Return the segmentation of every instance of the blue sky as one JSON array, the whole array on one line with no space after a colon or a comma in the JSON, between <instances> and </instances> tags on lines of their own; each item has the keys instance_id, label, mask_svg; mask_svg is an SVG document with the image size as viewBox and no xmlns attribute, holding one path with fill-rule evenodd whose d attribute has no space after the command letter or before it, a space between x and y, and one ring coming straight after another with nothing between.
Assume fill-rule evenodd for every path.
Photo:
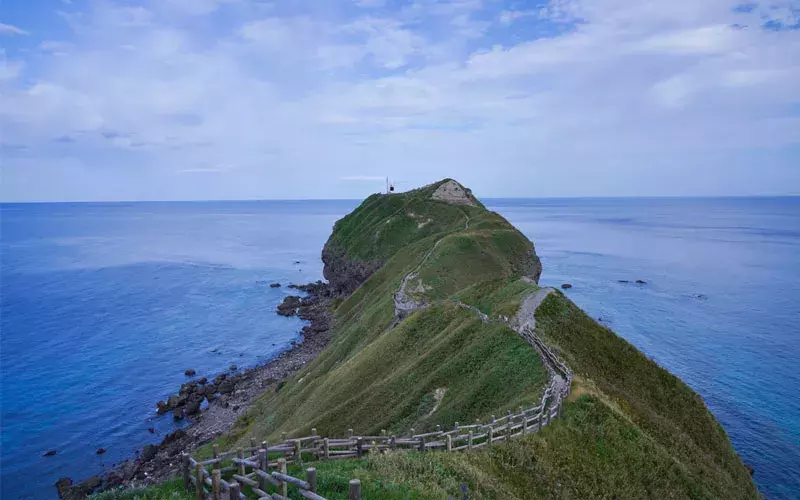
<instances>
[{"instance_id":1,"label":"blue sky","mask_svg":"<svg viewBox=\"0 0 800 500\"><path fill-rule=\"evenodd\" d=\"M453 176L483 196L617 196L798 194L800 186L800 1L736 2L721 0L556 0L537 2L489 0L328 0L315 2L247 0L4 0L0 6L0 168L0 199L7 201L150 200L282 198L357 198L381 188L383 176L390 176L402 189Z\"/></svg>"}]
</instances>

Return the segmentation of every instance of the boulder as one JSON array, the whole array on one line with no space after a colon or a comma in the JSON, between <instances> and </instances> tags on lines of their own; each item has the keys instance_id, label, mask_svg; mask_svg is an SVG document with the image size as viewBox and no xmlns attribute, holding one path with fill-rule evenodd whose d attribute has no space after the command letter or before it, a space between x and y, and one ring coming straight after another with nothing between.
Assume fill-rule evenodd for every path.
<instances>
[{"instance_id":1,"label":"boulder","mask_svg":"<svg viewBox=\"0 0 800 500\"><path fill-rule=\"evenodd\" d=\"M647 284L647 282L643 280L639 279L637 279L636 282L638 284Z\"/></svg>"},{"instance_id":2,"label":"boulder","mask_svg":"<svg viewBox=\"0 0 800 500\"><path fill-rule=\"evenodd\" d=\"M278 288L282 285L279 283L271 283L269 286L272 288Z\"/></svg>"},{"instance_id":3,"label":"boulder","mask_svg":"<svg viewBox=\"0 0 800 500\"><path fill-rule=\"evenodd\" d=\"M179 406L181 403L180 397L176 395L170 395L167 402L167 406L169 409L173 409Z\"/></svg>"},{"instance_id":4,"label":"boulder","mask_svg":"<svg viewBox=\"0 0 800 500\"><path fill-rule=\"evenodd\" d=\"M82 500L96 490L100 485L102 481L98 476L93 476L75 486L69 477L63 477L56 482L56 486L59 498L63 500Z\"/></svg>"},{"instance_id":5,"label":"boulder","mask_svg":"<svg viewBox=\"0 0 800 500\"><path fill-rule=\"evenodd\" d=\"M297 314L297 310L302 304L302 299L298 296L291 295L284 298L283 302L277 306L277 314L284 316L293 316Z\"/></svg>"},{"instance_id":6,"label":"boulder","mask_svg":"<svg viewBox=\"0 0 800 500\"><path fill-rule=\"evenodd\" d=\"M100 455L106 452L106 449L101 447L96 450L96 454Z\"/></svg>"},{"instance_id":7,"label":"boulder","mask_svg":"<svg viewBox=\"0 0 800 500\"><path fill-rule=\"evenodd\" d=\"M175 408L173 411L173 418L176 420L182 420L183 418L183 409L181 408Z\"/></svg>"},{"instance_id":8,"label":"boulder","mask_svg":"<svg viewBox=\"0 0 800 500\"><path fill-rule=\"evenodd\" d=\"M189 399L186 405L186 411L187 415L194 415L200 412L200 408L203 400L203 396L196 396L196 395Z\"/></svg>"},{"instance_id":9,"label":"boulder","mask_svg":"<svg viewBox=\"0 0 800 500\"><path fill-rule=\"evenodd\" d=\"M230 371L236 371L238 368L236 364L231 364L229 368Z\"/></svg>"},{"instance_id":10,"label":"boulder","mask_svg":"<svg viewBox=\"0 0 800 500\"><path fill-rule=\"evenodd\" d=\"M197 372L193 369L186 369L184 373L185 375L190 377L195 375L196 373Z\"/></svg>"},{"instance_id":11,"label":"boulder","mask_svg":"<svg viewBox=\"0 0 800 500\"><path fill-rule=\"evenodd\" d=\"M232 380L225 380L219 387L219 392L222 394L229 394L235 391L235 382Z\"/></svg>"},{"instance_id":12,"label":"boulder","mask_svg":"<svg viewBox=\"0 0 800 500\"><path fill-rule=\"evenodd\" d=\"M181 394L189 394L194 393L198 385L196 381L191 381L186 383L182 384L179 392Z\"/></svg>"},{"instance_id":13,"label":"boulder","mask_svg":"<svg viewBox=\"0 0 800 500\"><path fill-rule=\"evenodd\" d=\"M46 457L55 455L57 452L56 448L45 452L45 453L42 455Z\"/></svg>"},{"instance_id":14,"label":"boulder","mask_svg":"<svg viewBox=\"0 0 800 500\"><path fill-rule=\"evenodd\" d=\"M153 459L156 455L158 450L158 446L150 444L145 446L142 450L140 457L141 461L146 462Z\"/></svg>"},{"instance_id":15,"label":"boulder","mask_svg":"<svg viewBox=\"0 0 800 500\"><path fill-rule=\"evenodd\" d=\"M561 285L562 290L563 289L569 289L573 287L573 285L569 283L565 283Z\"/></svg>"},{"instance_id":16,"label":"boulder","mask_svg":"<svg viewBox=\"0 0 800 500\"><path fill-rule=\"evenodd\" d=\"M167 402L163 401L158 401L157 404L157 413L160 415L165 413L170 410L169 409L169 405Z\"/></svg>"},{"instance_id":17,"label":"boulder","mask_svg":"<svg viewBox=\"0 0 800 500\"><path fill-rule=\"evenodd\" d=\"M215 377L213 381L214 385L218 385L227 378L227 374L226 373L222 373Z\"/></svg>"},{"instance_id":18,"label":"boulder","mask_svg":"<svg viewBox=\"0 0 800 500\"><path fill-rule=\"evenodd\" d=\"M183 438L187 435L185 430L179 429L174 432L167 435L162 441L161 445L164 446L171 444Z\"/></svg>"},{"instance_id":19,"label":"boulder","mask_svg":"<svg viewBox=\"0 0 800 500\"><path fill-rule=\"evenodd\" d=\"M203 385L207 384L208 380L206 377L202 377L198 379L197 382L199 385Z\"/></svg>"}]
</instances>

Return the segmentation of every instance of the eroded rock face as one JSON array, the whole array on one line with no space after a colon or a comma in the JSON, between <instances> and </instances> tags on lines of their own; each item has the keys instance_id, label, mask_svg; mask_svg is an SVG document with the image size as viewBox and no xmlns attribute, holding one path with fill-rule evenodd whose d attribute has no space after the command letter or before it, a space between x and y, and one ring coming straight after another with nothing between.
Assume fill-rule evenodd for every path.
<instances>
[{"instance_id":1,"label":"eroded rock face","mask_svg":"<svg viewBox=\"0 0 800 500\"><path fill-rule=\"evenodd\" d=\"M374 272L381 267L382 262L378 261L365 261L348 259L343 250L335 246L326 244L322 253L322 259L324 264L323 275L328 280L331 292L335 295L344 297L348 296L360 286Z\"/></svg>"},{"instance_id":2,"label":"eroded rock face","mask_svg":"<svg viewBox=\"0 0 800 500\"><path fill-rule=\"evenodd\" d=\"M452 204L461 205L478 206L470 190L462 186L457 182L453 180L449 180L441 184L431 196L433 199Z\"/></svg>"}]
</instances>

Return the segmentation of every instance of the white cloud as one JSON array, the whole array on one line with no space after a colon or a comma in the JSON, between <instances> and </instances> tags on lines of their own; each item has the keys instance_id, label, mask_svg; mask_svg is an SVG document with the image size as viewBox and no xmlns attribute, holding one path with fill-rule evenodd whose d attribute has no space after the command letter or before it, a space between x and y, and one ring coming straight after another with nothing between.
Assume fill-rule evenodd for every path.
<instances>
[{"instance_id":1,"label":"white cloud","mask_svg":"<svg viewBox=\"0 0 800 500\"><path fill-rule=\"evenodd\" d=\"M353 192L329 193L330 183L343 179L383 180L350 172L385 171L412 184L454 175L498 189L498 194L572 194L574 178L587 189L631 178L663 179L649 187L656 195L670 174L631 159L671 156L699 168L724 170L724 165L700 164L698 149L727 158L746 148L787 148L800 143L795 103L800 101L800 63L791 56L800 52L800 31L763 31L761 13L736 14L730 1L657 0L635 3L619 0L558 0L541 9L520 11L499 2L418 0L404 7L347 1L340 4L258 4L251 2L181 1L116 4L105 0L92 3L90 9L63 14L75 35L58 40L33 40L38 63L8 62L0 72L0 121L7 143L27 148L38 159L39 171L9 160L10 178L29 176L26 187L48 177L44 172L81 165L80 173L127 166L131 180L141 171L141 192L150 192L150 182L172 196L197 198L351 196ZM81 161L65 164L62 150L50 151L58 138L71 138L68 146Z\"/></svg>"},{"instance_id":2,"label":"white cloud","mask_svg":"<svg viewBox=\"0 0 800 500\"><path fill-rule=\"evenodd\" d=\"M29 35L29 32L15 26L7 24L0 23L0 35Z\"/></svg>"}]
</instances>

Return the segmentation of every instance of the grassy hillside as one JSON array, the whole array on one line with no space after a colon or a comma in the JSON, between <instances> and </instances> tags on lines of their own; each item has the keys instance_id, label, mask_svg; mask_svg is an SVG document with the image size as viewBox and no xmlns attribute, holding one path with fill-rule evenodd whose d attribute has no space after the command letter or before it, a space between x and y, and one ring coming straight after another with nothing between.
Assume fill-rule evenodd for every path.
<instances>
[{"instance_id":1,"label":"grassy hillside","mask_svg":"<svg viewBox=\"0 0 800 500\"><path fill-rule=\"evenodd\" d=\"M246 443L250 436L275 442L281 432L306 436L313 426L323 435L343 435L349 427L359 434L372 434L384 429L397 434L481 419L539 401L548 375L535 351L512 330L500 323L483 323L475 312L458 306L457 301L473 305L492 318L514 316L523 298L537 289L540 266L532 243L504 219L481 206L455 205L430 199L439 183L409 193L372 196L336 225L326 248L337 261L325 270L345 281L341 273L356 269L363 284L336 307L331 343L315 360L277 390L264 393L230 434L219 440L224 448ZM366 498L442 498L459 495L463 484L475 498L755 498L759 495L723 431L697 394L612 332L593 321L559 292L546 298L537 313L537 333L556 350L576 374L574 398L566 405L563 416L539 433L466 454L404 453L347 461L317 463L322 495L343 498L349 477L361 477ZM408 273L415 273L407 284L409 295L431 305L396 323L393 296Z\"/></svg>"}]
</instances>

